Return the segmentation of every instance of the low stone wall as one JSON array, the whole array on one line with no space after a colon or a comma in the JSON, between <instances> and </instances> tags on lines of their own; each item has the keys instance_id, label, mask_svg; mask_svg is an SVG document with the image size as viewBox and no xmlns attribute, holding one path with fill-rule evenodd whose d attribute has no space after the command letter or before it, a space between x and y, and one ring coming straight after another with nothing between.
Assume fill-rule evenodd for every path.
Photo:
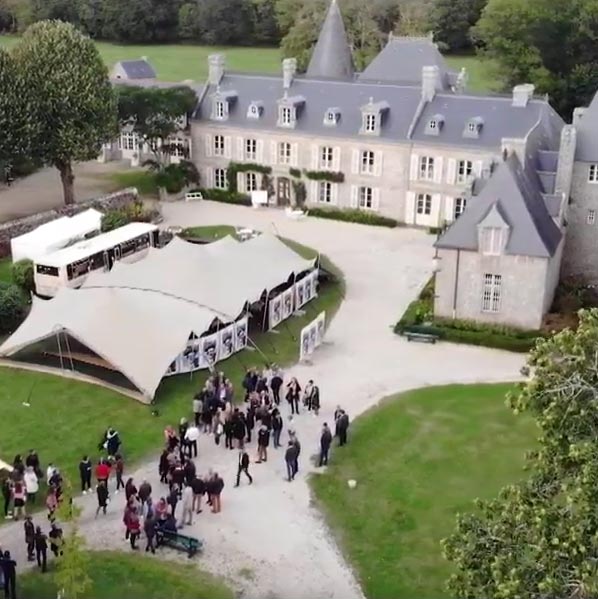
<instances>
[{"instance_id":1,"label":"low stone wall","mask_svg":"<svg viewBox=\"0 0 598 599\"><path fill-rule=\"evenodd\" d=\"M71 205L39 213L0 224L0 258L10 256L10 239L22 235L31 231L42 224L63 216L70 216L91 208L104 212L110 210L119 209L134 203L138 198L137 188L128 188L114 193Z\"/></svg>"}]
</instances>

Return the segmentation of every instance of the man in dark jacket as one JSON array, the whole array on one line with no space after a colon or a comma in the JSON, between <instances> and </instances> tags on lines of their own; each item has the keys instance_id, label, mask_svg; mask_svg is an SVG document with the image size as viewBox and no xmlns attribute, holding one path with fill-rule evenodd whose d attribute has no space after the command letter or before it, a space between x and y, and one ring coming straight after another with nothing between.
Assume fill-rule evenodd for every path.
<instances>
[{"instance_id":1,"label":"man in dark jacket","mask_svg":"<svg viewBox=\"0 0 598 599\"><path fill-rule=\"evenodd\" d=\"M347 433L349 425L349 418L345 411L341 409L341 413L336 421L336 434L339 439L339 446L344 446L347 442Z\"/></svg>"},{"instance_id":2,"label":"man in dark jacket","mask_svg":"<svg viewBox=\"0 0 598 599\"><path fill-rule=\"evenodd\" d=\"M25 465L32 468L36 474L39 480L44 476L41 470L39 457L36 451L32 449L30 449L27 457L26 458Z\"/></svg>"},{"instance_id":3,"label":"man in dark jacket","mask_svg":"<svg viewBox=\"0 0 598 599\"><path fill-rule=\"evenodd\" d=\"M37 562L39 567L41 568L42 572L46 572L47 562L47 539L46 535L42 532L41 527L37 526L35 534L35 547Z\"/></svg>"},{"instance_id":4,"label":"man in dark jacket","mask_svg":"<svg viewBox=\"0 0 598 599\"><path fill-rule=\"evenodd\" d=\"M329 451L332 441L332 435L327 423L324 423L323 426L320 439L320 448L319 467L321 467L328 464L328 457Z\"/></svg>"},{"instance_id":5,"label":"man in dark jacket","mask_svg":"<svg viewBox=\"0 0 598 599\"><path fill-rule=\"evenodd\" d=\"M272 422L273 438L274 448L278 448L281 447L280 440L281 433L283 428L283 419L278 409L275 408L272 413Z\"/></svg>"},{"instance_id":6,"label":"man in dark jacket","mask_svg":"<svg viewBox=\"0 0 598 599\"><path fill-rule=\"evenodd\" d=\"M270 382L270 387L272 391L274 401L278 406L280 403L280 390L282 386L283 382L279 369L275 369L272 378Z\"/></svg>"},{"instance_id":7,"label":"man in dark jacket","mask_svg":"<svg viewBox=\"0 0 598 599\"><path fill-rule=\"evenodd\" d=\"M238 450L242 450L244 446L244 441L246 434L246 428L244 416L237 408L235 408L232 419L233 425L233 436L236 441Z\"/></svg>"},{"instance_id":8,"label":"man in dark jacket","mask_svg":"<svg viewBox=\"0 0 598 599\"><path fill-rule=\"evenodd\" d=\"M213 513L219 513L221 510L221 494L224 487L224 482L222 478L217 474L219 473L214 473L213 477L212 486L212 503L213 501L212 510Z\"/></svg>"},{"instance_id":9,"label":"man in dark jacket","mask_svg":"<svg viewBox=\"0 0 598 599\"><path fill-rule=\"evenodd\" d=\"M91 491L92 465L91 461L86 454L82 459L79 464L79 469L82 493L86 494L88 490Z\"/></svg>"},{"instance_id":10,"label":"man in dark jacket","mask_svg":"<svg viewBox=\"0 0 598 599\"><path fill-rule=\"evenodd\" d=\"M196 476L196 468L194 462L189 458L185 463L184 467L185 483L188 487Z\"/></svg>"},{"instance_id":11,"label":"man in dark jacket","mask_svg":"<svg viewBox=\"0 0 598 599\"><path fill-rule=\"evenodd\" d=\"M138 496L141 503L145 504L150 497L152 492L152 488L150 484L147 480L143 480L143 481L139 487L138 492Z\"/></svg>"},{"instance_id":12,"label":"man in dark jacket","mask_svg":"<svg viewBox=\"0 0 598 599\"><path fill-rule=\"evenodd\" d=\"M12 559L11 555L9 551L5 551L2 557L1 565L4 576L4 591L6 599L16 599L16 561Z\"/></svg>"},{"instance_id":13,"label":"man in dark jacket","mask_svg":"<svg viewBox=\"0 0 598 599\"><path fill-rule=\"evenodd\" d=\"M192 508L195 513L198 514L202 512L201 507L201 499L203 494L206 493L206 485L204 480L200 477L195 476L197 477L191 482L191 486L193 490L193 501Z\"/></svg>"},{"instance_id":14,"label":"man in dark jacket","mask_svg":"<svg viewBox=\"0 0 598 599\"><path fill-rule=\"evenodd\" d=\"M245 423L247 432L247 443L251 443L252 433L255 426L255 411L253 407L249 406L246 411Z\"/></svg>"},{"instance_id":15,"label":"man in dark jacket","mask_svg":"<svg viewBox=\"0 0 598 599\"><path fill-rule=\"evenodd\" d=\"M63 533L62 529L58 527L56 523L51 523L51 529L49 533L50 547L55 557L62 553L61 544L62 546Z\"/></svg>"},{"instance_id":16,"label":"man in dark jacket","mask_svg":"<svg viewBox=\"0 0 598 599\"><path fill-rule=\"evenodd\" d=\"M34 561L35 533L35 528L31 518L31 516L26 516L24 524L25 540L27 547L27 555L28 561Z\"/></svg>"},{"instance_id":17,"label":"man in dark jacket","mask_svg":"<svg viewBox=\"0 0 598 599\"><path fill-rule=\"evenodd\" d=\"M248 469L250 461L249 456L246 451L240 451L239 455L239 459L237 475L235 487L239 487L240 481L241 473L245 473L245 474L249 480L249 484L252 484L253 480L252 476L249 474Z\"/></svg>"},{"instance_id":18,"label":"man in dark jacket","mask_svg":"<svg viewBox=\"0 0 598 599\"><path fill-rule=\"evenodd\" d=\"M285 453L285 459L287 470L288 481L290 482L294 479L296 472L295 468L297 460L298 454L296 445L293 441L289 441L287 449Z\"/></svg>"},{"instance_id":19,"label":"man in dark jacket","mask_svg":"<svg viewBox=\"0 0 598 599\"><path fill-rule=\"evenodd\" d=\"M257 463L266 462L267 460L267 448L269 445L270 433L267 427L262 425L258 432L258 458Z\"/></svg>"},{"instance_id":20,"label":"man in dark jacket","mask_svg":"<svg viewBox=\"0 0 598 599\"><path fill-rule=\"evenodd\" d=\"M155 548L154 541L156 529L156 521L153 514L149 514L144 520L144 530L146 537L146 545L145 552L151 551L155 555Z\"/></svg>"},{"instance_id":21,"label":"man in dark jacket","mask_svg":"<svg viewBox=\"0 0 598 599\"><path fill-rule=\"evenodd\" d=\"M96 491L98 502L98 506L96 512L96 518L99 513L101 509L104 515L106 514L106 510L109 496L107 485L103 480L99 481Z\"/></svg>"}]
</instances>

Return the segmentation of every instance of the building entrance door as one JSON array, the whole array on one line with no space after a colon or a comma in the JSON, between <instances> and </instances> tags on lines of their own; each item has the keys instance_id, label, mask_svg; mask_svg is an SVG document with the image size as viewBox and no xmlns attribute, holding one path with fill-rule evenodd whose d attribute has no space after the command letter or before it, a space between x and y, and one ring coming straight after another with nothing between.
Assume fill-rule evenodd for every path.
<instances>
[{"instance_id":1,"label":"building entrance door","mask_svg":"<svg viewBox=\"0 0 598 599\"><path fill-rule=\"evenodd\" d=\"M278 205L283 206L289 206L291 202L291 183L289 179L285 177L279 177L277 180L277 201Z\"/></svg>"}]
</instances>

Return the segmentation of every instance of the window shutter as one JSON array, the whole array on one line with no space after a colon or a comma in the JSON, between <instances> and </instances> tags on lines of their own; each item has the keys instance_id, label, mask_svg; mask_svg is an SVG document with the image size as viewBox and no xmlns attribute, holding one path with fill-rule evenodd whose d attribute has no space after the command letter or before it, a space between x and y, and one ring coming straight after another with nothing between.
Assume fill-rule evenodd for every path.
<instances>
[{"instance_id":1,"label":"window shutter","mask_svg":"<svg viewBox=\"0 0 598 599\"><path fill-rule=\"evenodd\" d=\"M441 183L443 179L442 177L443 173L443 163L444 161L442 157L436 157L434 163L434 183Z\"/></svg>"},{"instance_id":2,"label":"window shutter","mask_svg":"<svg viewBox=\"0 0 598 599\"><path fill-rule=\"evenodd\" d=\"M278 156L277 155L278 146L277 142L273 141L271 141L270 148L271 160L271 164L276 165Z\"/></svg>"},{"instance_id":3,"label":"window shutter","mask_svg":"<svg viewBox=\"0 0 598 599\"><path fill-rule=\"evenodd\" d=\"M238 137L236 145L237 145L237 159L239 160L243 160L244 158L244 141L242 137Z\"/></svg>"},{"instance_id":4,"label":"window shutter","mask_svg":"<svg viewBox=\"0 0 598 599\"><path fill-rule=\"evenodd\" d=\"M256 145L256 160L259 164L263 163L264 159L263 154L264 156L264 147L263 140L257 140Z\"/></svg>"},{"instance_id":5,"label":"window shutter","mask_svg":"<svg viewBox=\"0 0 598 599\"><path fill-rule=\"evenodd\" d=\"M447 168L447 183L450 185L454 185L456 180L457 162L455 158L449 158Z\"/></svg>"},{"instance_id":6,"label":"window shutter","mask_svg":"<svg viewBox=\"0 0 598 599\"><path fill-rule=\"evenodd\" d=\"M351 172L356 175L359 174L359 170L360 152L357 148L352 151L352 163Z\"/></svg>"},{"instance_id":7,"label":"window shutter","mask_svg":"<svg viewBox=\"0 0 598 599\"><path fill-rule=\"evenodd\" d=\"M230 159L232 158L232 139L229 135L224 138L224 154L225 158Z\"/></svg>"},{"instance_id":8,"label":"window shutter","mask_svg":"<svg viewBox=\"0 0 598 599\"><path fill-rule=\"evenodd\" d=\"M415 224L416 200L416 193L412 191L408 191L406 194L405 220L406 224Z\"/></svg>"},{"instance_id":9,"label":"window shutter","mask_svg":"<svg viewBox=\"0 0 598 599\"><path fill-rule=\"evenodd\" d=\"M358 208L358 186L352 184L351 189L351 199L350 204L351 208Z\"/></svg>"},{"instance_id":10,"label":"window shutter","mask_svg":"<svg viewBox=\"0 0 598 599\"><path fill-rule=\"evenodd\" d=\"M319 161L319 148L316 144L311 146L312 157L311 164L312 170L316 170L318 169Z\"/></svg>"},{"instance_id":11,"label":"window shutter","mask_svg":"<svg viewBox=\"0 0 598 599\"><path fill-rule=\"evenodd\" d=\"M445 205L444 216L445 220L449 222L453 222L454 220L455 198L451 196L445 196Z\"/></svg>"},{"instance_id":12,"label":"window shutter","mask_svg":"<svg viewBox=\"0 0 598 599\"><path fill-rule=\"evenodd\" d=\"M205 153L206 157L210 157L212 156L213 144L213 136L209 134L206 134L205 139Z\"/></svg>"},{"instance_id":13,"label":"window shutter","mask_svg":"<svg viewBox=\"0 0 598 599\"><path fill-rule=\"evenodd\" d=\"M294 168L299 166L298 151L298 145L297 143L293 143L291 147L291 164Z\"/></svg>"},{"instance_id":14,"label":"window shutter","mask_svg":"<svg viewBox=\"0 0 598 599\"><path fill-rule=\"evenodd\" d=\"M377 177L382 175L383 167L383 157L384 153L381 151L377 151L376 153L375 151L374 173Z\"/></svg>"},{"instance_id":15,"label":"window shutter","mask_svg":"<svg viewBox=\"0 0 598 599\"><path fill-rule=\"evenodd\" d=\"M483 166L483 161L479 160L481 161L475 161L473 165L473 168L475 176L479 178L480 177L482 176Z\"/></svg>"},{"instance_id":16,"label":"window shutter","mask_svg":"<svg viewBox=\"0 0 598 599\"><path fill-rule=\"evenodd\" d=\"M337 172L340 171L340 165L341 151L340 147L334 147L333 150L333 158L332 169Z\"/></svg>"},{"instance_id":17,"label":"window shutter","mask_svg":"<svg viewBox=\"0 0 598 599\"><path fill-rule=\"evenodd\" d=\"M419 156L415 154L411 154L410 169L410 180L414 181L418 179L419 160Z\"/></svg>"},{"instance_id":18,"label":"window shutter","mask_svg":"<svg viewBox=\"0 0 598 599\"><path fill-rule=\"evenodd\" d=\"M213 188L214 186L214 169L210 168L209 167L206 171L206 178L207 188Z\"/></svg>"},{"instance_id":19,"label":"window shutter","mask_svg":"<svg viewBox=\"0 0 598 599\"><path fill-rule=\"evenodd\" d=\"M338 183L334 183L332 184L331 195L331 204L336 206L338 203L338 195L339 185Z\"/></svg>"},{"instance_id":20,"label":"window shutter","mask_svg":"<svg viewBox=\"0 0 598 599\"><path fill-rule=\"evenodd\" d=\"M318 202L318 182L316 181L311 181L311 200L314 204Z\"/></svg>"},{"instance_id":21,"label":"window shutter","mask_svg":"<svg viewBox=\"0 0 598 599\"><path fill-rule=\"evenodd\" d=\"M377 211L379 211L380 195L380 189L378 188L374 188L373 190L372 203L372 210Z\"/></svg>"},{"instance_id":22,"label":"window shutter","mask_svg":"<svg viewBox=\"0 0 598 599\"><path fill-rule=\"evenodd\" d=\"M432 203L431 216L432 226L439 226L441 222L441 204L442 196L439 194L432 194Z\"/></svg>"},{"instance_id":23,"label":"window shutter","mask_svg":"<svg viewBox=\"0 0 598 599\"><path fill-rule=\"evenodd\" d=\"M245 185L245 180L244 173L242 172L238 172L237 175L237 188L240 194L241 193L245 193L246 190Z\"/></svg>"}]
</instances>

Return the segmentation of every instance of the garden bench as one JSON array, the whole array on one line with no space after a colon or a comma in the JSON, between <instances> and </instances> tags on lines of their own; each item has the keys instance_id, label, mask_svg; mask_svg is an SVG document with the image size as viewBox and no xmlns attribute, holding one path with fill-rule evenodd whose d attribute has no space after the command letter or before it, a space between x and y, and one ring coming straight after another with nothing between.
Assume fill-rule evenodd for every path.
<instances>
[{"instance_id":1,"label":"garden bench","mask_svg":"<svg viewBox=\"0 0 598 599\"><path fill-rule=\"evenodd\" d=\"M418 341L422 342L435 344L439 338L437 335L424 333L410 332L405 332L404 334L408 341Z\"/></svg>"},{"instance_id":2,"label":"garden bench","mask_svg":"<svg viewBox=\"0 0 598 599\"><path fill-rule=\"evenodd\" d=\"M200 191L196 191L194 192L187 192L185 195L185 201L188 202L188 201L203 200L203 195Z\"/></svg>"},{"instance_id":3,"label":"garden bench","mask_svg":"<svg viewBox=\"0 0 598 599\"><path fill-rule=\"evenodd\" d=\"M157 546L168 546L183 551L187 552L189 558L193 557L197 552L201 550L203 546L203 542L198 539L176 532L161 530L159 527L156 531L156 542Z\"/></svg>"}]
</instances>

